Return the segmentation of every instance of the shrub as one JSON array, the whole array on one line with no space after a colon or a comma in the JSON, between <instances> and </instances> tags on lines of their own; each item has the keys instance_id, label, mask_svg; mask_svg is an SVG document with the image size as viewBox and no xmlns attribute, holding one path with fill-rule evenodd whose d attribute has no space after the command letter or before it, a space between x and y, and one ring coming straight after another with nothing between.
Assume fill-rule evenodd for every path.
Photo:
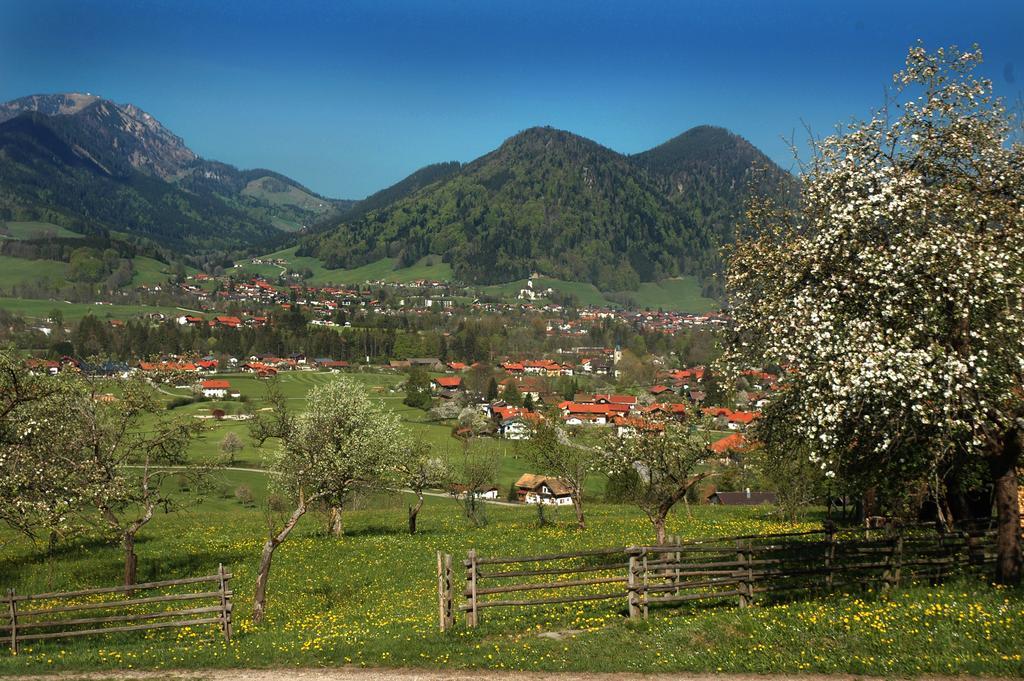
<instances>
[{"instance_id":1,"label":"shrub","mask_svg":"<svg viewBox=\"0 0 1024 681\"><path fill-rule=\"evenodd\" d=\"M254 495L251 489L246 485L240 485L235 489L234 496L241 504L248 506L252 505L254 502Z\"/></svg>"}]
</instances>

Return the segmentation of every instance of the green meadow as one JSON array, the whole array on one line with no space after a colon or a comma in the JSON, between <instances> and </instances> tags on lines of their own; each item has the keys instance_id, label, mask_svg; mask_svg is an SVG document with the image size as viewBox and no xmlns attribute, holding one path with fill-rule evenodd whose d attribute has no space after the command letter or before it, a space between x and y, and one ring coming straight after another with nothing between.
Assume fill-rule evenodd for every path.
<instances>
[{"instance_id":1,"label":"green meadow","mask_svg":"<svg viewBox=\"0 0 1024 681\"><path fill-rule=\"evenodd\" d=\"M615 297L626 296L637 308L694 313L702 313L719 309L720 303L702 296L699 282L692 276L661 280L657 282L645 282L635 291L618 292ZM593 284L540 277L533 280L535 291L541 291L550 288L562 293L575 296L580 305L602 307L622 307L619 303L610 299L609 295L598 290ZM526 288L527 279L502 284L482 287L481 291L486 294L512 300L516 298L521 290Z\"/></svg>"},{"instance_id":2,"label":"green meadow","mask_svg":"<svg viewBox=\"0 0 1024 681\"><path fill-rule=\"evenodd\" d=\"M731 604L654 610L648 622L629 622L619 601L485 611L480 628L468 629L459 621L451 633L438 632L435 551L444 550L460 561L470 547L486 556L566 551L651 541L646 520L629 507L591 504L586 532L573 529L570 509L549 513L549 524L539 526L533 509L488 505L486 526L472 527L456 500L428 497L415 537L404 532L408 495L382 494L356 501L345 513L343 537L328 537L321 514L309 514L276 553L269 583L268 616L258 627L250 624L251 600L259 553L267 532L265 475L228 470L216 475L203 490L174 489L180 510L158 516L143 530L138 547L140 580L150 580L208 574L223 562L233 573L235 635L231 644L225 644L216 625L26 644L18 656L0 652L0 674L133 669L180 669L222 667L348 666L555 671L825 673L902 677L920 675L972 674L1017 677L1024 673L1019 642L1024 634L1024 594L974 581L955 582L940 587L916 586L887 593L849 592L792 603L778 602L741 610ZM66 543L52 553L10 535L0 534L1 586L23 593L117 584L122 558L113 541L95 533ZM792 530L762 510L701 507L672 516L670 530L690 538ZM253 492L255 503L239 502L233 491L243 484Z\"/></svg>"},{"instance_id":3,"label":"green meadow","mask_svg":"<svg viewBox=\"0 0 1024 681\"><path fill-rule=\"evenodd\" d=\"M480 627L471 630L459 622L451 633L437 631L436 552L441 549L459 560L473 547L485 556L548 553L651 542L649 521L632 507L603 503L599 485L592 486L586 505L588 530L576 530L572 509L549 509L543 523L533 507L486 505L484 525L469 523L460 502L445 496L428 496L414 537L405 530L411 495L381 489L354 498L344 512L344 535L331 538L322 512L309 513L275 555L270 581L267 619L258 626L251 625L251 601L259 554L270 523L280 522L283 512L268 513L268 475L259 470L278 443L257 450L248 441L235 466L258 470L216 469L202 485L167 482L164 488L178 510L158 513L138 537L139 580L148 581L207 574L223 562L233 574L235 637L226 645L216 625L29 643L17 656L0 652L0 675L18 673L180 669L224 667L339 666L490 669L546 672L559 671L831 673L893 677L927 674L972 674L1014 677L1024 673L1019 642L1024 635L1024 591L995 588L975 578L935 587L915 585L882 594L871 591L843 592L797 602L769 601L741 611L732 602L653 610L650 620L638 623L625 617L625 603L616 601L486 610ZM80 537L60 543L54 551L0 529L0 587L23 593L78 589L119 583L123 560L116 542L95 525ZM768 508L693 506L672 513L668 532L694 538L804 530L819 526L818 512L793 525L783 521ZM410 433L457 457L463 455L447 424L428 423L424 412L401 405L400 374L356 372L350 376L399 414ZM182 416L209 416L215 407L232 414L262 408L266 382L244 374L225 376L246 401L200 402L176 408ZM219 442L231 431L248 440L245 422L204 419L208 429L189 452L193 460L217 461ZM301 411L310 389L335 377L328 373L292 372L278 379L291 407ZM528 468L512 443L480 438L469 454L493 447L502 458L500 489ZM160 386L158 394L167 402L190 393L190 389Z\"/></svg>"},{"instance_id":4,"label":"green meadow","mask_svg":"<svg viewBox=\"0 0 1024 681\"><path fill-rule=\"evenodd\" d=\"M9 221L0 223L1 230L0 237L19 240L37 239L46 237L69 238L83 238L83 235L60 226L45 222L29 221Z\"/></svg>"},{"instance_id":5,"label":"green meadow","mask_svg":"<svg viewBox=\"0 0 1024 681\"><path fill-rule=\"evenodd\" d=\"M67 321L78 320L91 313L99 319L119 319L124 320L155 312L171 316L182 314L182 309L168 306L74 303L58 300L29 299L5 297L0 297L0 308L33 320L43 320L49 317L53 310L59 310Z\"/></svg>"},{"instance_id":6,"label":"green meadow","mask_svg":"<svg viewBox=\"0 0 1024 681\"><path fill-rule=\"evenodd\" d=\"M349 269L326 269L318 258L294 255L297 249L293 247L265 255L264 258L283 259L288 262L288 268L294 271L308 268L314 274L307 282L313 285L339 284L358 284L370 281L384 281L392 283L408 283L422 279L446 281L450 279L452 274L450 265L442 262L439 256L426 256L410 267L398 268L396 259L385 258L357 268ZM245 272L275 279L281 272L281 268L273 265L255 265L241 261L233 271L238 273Z\"/></svg>"}]
</instances>

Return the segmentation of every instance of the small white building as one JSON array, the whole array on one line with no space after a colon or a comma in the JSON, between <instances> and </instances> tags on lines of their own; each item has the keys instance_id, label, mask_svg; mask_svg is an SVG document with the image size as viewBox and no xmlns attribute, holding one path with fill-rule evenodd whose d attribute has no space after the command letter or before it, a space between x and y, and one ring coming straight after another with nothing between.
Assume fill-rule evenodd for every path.
<instances>
[{"instance_id":1,"label":"small white building","mask_svg":"<svg viewBox=\"0 0 1024 681\"><path fill-rule=\"evenodd\" d=\"M221 379L204 380L201 384L201 390L203 397L214 399L225 399L229 394L231 389L229 381Z\"/></svg>"},{"instance_id":2,"label":"small white building","mask_svg":"<svg viewBox=\"0 0 1024 681\"><path fill-rule=\"evenodd\" d=\"M527 440L531 438L532 434L532 429L523 418L518 416L506 420L501 423L499 427L499 432L502 438L513 440Z\"/></svg>"}]
</instances>

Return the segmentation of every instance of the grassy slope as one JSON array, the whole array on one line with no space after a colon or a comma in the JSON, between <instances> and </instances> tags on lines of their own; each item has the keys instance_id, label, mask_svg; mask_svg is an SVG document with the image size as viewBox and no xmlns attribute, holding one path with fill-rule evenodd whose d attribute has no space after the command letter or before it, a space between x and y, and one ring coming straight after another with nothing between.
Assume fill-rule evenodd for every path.
<instances>
[{"instance_id":1,"label":"grassy slope","mask_svg":"<svg viewBox=\"0 0 1024 681\"><path fill-rule=\"evenodd\" d=\"M402 404L404 394L396 389L405 377L399 374L351 373L349 377L365 386L389 408L398 414L403 425L416 440L429 442L436 452L456 462L463 456L460 442L451 437L451 424L428 421L426 412ZM243 421L202 419L208 429L193 442L189 453L193 460L202 461L219 460L218 446L228 432L234 432L242 438L246 446L236 457L236 465L264 467L277 444L271 441L262 448L256 448L248 441L247 424ZM246 374L225 374L233 388L246 398L246 403L235 400L200 402L177 408L176 413L200 417L210 415L213 409L222 409L228 414L242 413L246 408L257 410L263 408L266 382ZM530 466L518 456L518 445L513 442L479 437L470 444L470 453L493 452L500 456L501 468L497 482L501 495L505 496L511 483L524 472L530 472ZM311 388L333 379L333 374L317 372L291 372L280 375L281 389L289 399L289 405L297 411L304 409L306 396ZM159 396L167 402L174 398L167 394L188 395L191 391L162 386L164 392ZM592 491L595 495L603 493L604 483L602 476L595 476Z\"/></svg>"},{"instance_id":2,"label":"grassy slope","mask_svg":"<svg viewBox=\"0 0 1024 681\"><path fill-rule=\"evenodd\" d=\"M66 321L77 320L89 313L101 318L126 319L153 312L161 312L167 315L176 315L182 313L179 308L160 306L128 305L104 305L81 303L71 303L57 300L23 299L0 297L0 307L15 313L21 314L30 319L45 319L53 309L57 309L62 312Z\"/></svg>"},{"instance_id":3,"label":"grassy slope","mask_svg":"<svg viewBox=\"0 0 1024 681\"><path fill-rule=\"evenodd\" d=\"M737 609L731 600L714 609L688 606L654 611L646 623L630 623L623 617L624 599L582 604L486 610L480 627L471 631L459 622L451 635L437 632L435 553L440 548L460 560L472 546L485 556L565 551L649 541L647 520L626 506L590 506L588 531L574 531L565 508L547 527L538 528L531 509L488 507L488 526L471 528L455 502L428 497L416 537L403 532L408 495L378 496L345 513L345 537L336 540L323 536L323 518L310 514L276 553L270 578L268 619L258 628L249 623L256 564L267 531L260 503L267 498L266 482L259 475L231 472L216 475L210 490L196 497L169 487L185 503L178 514L159 514L142 533L138 547L140 580L160 579L209 573L222 561L233 572L235 639L228 647L213 626L26 645L20 656L0 655L0 674L84 669L321 666L337 665L651 672L684 671L776 673L822 672L887 676L970 673L1019 677L1023 672L1019 643L1024 633L1024 592L994 589L976 581L894 591L891 596L840 594L797 603ZM52 560L23 540L0 545L0 566L6 585L22 593L116 584L120 576L120 554L114 542L95 539L66 547ZM692 538L792 529L764 517L764 510L701 507L672 516L669 530ZM232 497L238 485L250 487L258 504L245 507ZM564 640L538 637L540 632L573 632Z\"/></svg>"},{"instance_id":4,"label":"grassy slope","mask_svg":"<svg viewBox=\"0 0 1024 681\"><path fill-rule=\"evenodd\" d=\"M637 291L625 292L642 308L672 310L696 313L703 313L719 309L722 305L717 301L703 297L699 282L693 277L684 277L667 279L657 282L650 282L642 283Z\"/></svg>"},{"instance_id":5,"label":"grassy slope","mask_svg":"<svg viewBox=\"0 0 1024 681\"><path fill-rule=\"evenodd\" d=\"M264 181L281 182L269 177L262 177L249 182L241 194L263 200L273 205L294 206L306 210L321 213L327 212L331 208L330 203L318 198L290 184L287 191L280 192L270 191L265 188Z\"/></svg>"},{"instance_id":6,"label":"grassy slope","mask_svg":"<svg viewBox=\"0 0 1024 681\"><path fill-rule=\"evenodd\" d=\"M7 228L9 235L0 235L0 238L8 238L22 240L38 238L49 234L62 238L82 238L83 235L73 232L63 227L46 222L26 221L22 222L14 221L0 223Z\"/></svg>"},{"instance_id":7,"label":"grassy slope","mask_svg":"<svg viewBox=\"0 0 1024 681\"><path fill-rule=\"evenodd\" d=\"M694 277L681 277L640 284L639 290L622 292L630 297L641 308L659 309L684 312L701 313L720 308L718 301L702 297L700 285ZM541 277L534 280L535 291L550 288L569 294L575 295L581 305L613 307L618 306L590 283L571 282ZM526 288L526 279L513 282L485 287L481 288L486 294L507 298L515 298L521 289Z\"/></svg>"},{"instance_id":8,"label":"grassy slope","mask_svg":"<svg viewBox=\"0 0 1024 681\"><path fill-rule=\"evenodd\" d=\"M296 270L308 268L313 272L313 277L307 282L319 285L331 283L350 284L381 280L398 283L406 283L420 279L447 280L451 278L451 267L446 263L442 263L437 256L427 256L411 267L395 269L395 259L382 259L361 267L347 270L340 269L332 270L324 268L320 260L312 257L299 257L295 255L295 247L267 254L264 258L282 258L288 261L290 269ZM245 264L241 269L258 273L275 278L280 272L280 268Z\"/></svg>"},{"instance_id":9,"label":"grassy slope","mask_svg":"<svg viewBox=\"0 0 1024 681\"><path fill-rule=\"evenodd\" d=\"M67 263L49 260L31 260L0 255L0 288L8 289L14 285L22 283L43 280L60 282L64 280Z\"/></svg>"},{"instance_id":10,"label":"grassy slope","mask_svg":"<svg viewBox=\"0 0 1024 681\"><path fill-rule=\"evenodd\" d=\"M267 475L220 470L201 491L169 483L166 490L182 502L178 514L159 513L139 537L140 580L207 574L221 561L234 573L236 639L227 647L214 627L80 639L27 646L18 657L0 656L0 673L88 669L343 665L453 667L535 670L766 672L817 672L885 675L977 673L1019 676L1024 672L1018 643L1024 634L1024 591L995 590L979 582L900 590L890 596L837 594L819 599L739 610L730 599L719 608L689 607L653 611L648 623L628 623L618 600L523 609L487 610L480 629L437 633L435 551L444 550L459 560L471 546L485 555L544 553L650 541L648 521L630 507L589 503L587 532L573 530L571 509L550 510L548 526L538 527L536 513L530 508L487 507L487 526L471 528L456 501L428 496L416 537L404 533L408 494L377 494L354 501L345 515L345 538L325 538L322 517L311 513L275 555L270 583L268 620L257 629L249 623L255 571L266 528L263 505L269 493ZM6 586L23 593L117 584L121 567L116 542L93 537L62 549L55 559L0 529L0 570ZM808 529L814 522L792 527L767 516L767 510L702 506L672 514L668 530L690 538ZM401 406L397 374L352 374L398 413L413 432L443 448L452 441L445 426L422 424L422 412ZM282 376L281 388L298 410L310 388L332 378L330 374L295 373ZM217 444L229 428L245 437L244 424L221 422L191 452L195 458L215 457ZM239 374L228 378L258 409L264 383ZM539 638L540 631L578 631L569 641ZM245 506L234 495L244 485L256 497L255 505ZM259 464L266 452L246 449L242 462ZM207 413L217 402L183 406L182 412ZM506 468L515 468L514 452L506 451ZM227 401L229 413L245 405Z\"/></svg>"}]
</instances>

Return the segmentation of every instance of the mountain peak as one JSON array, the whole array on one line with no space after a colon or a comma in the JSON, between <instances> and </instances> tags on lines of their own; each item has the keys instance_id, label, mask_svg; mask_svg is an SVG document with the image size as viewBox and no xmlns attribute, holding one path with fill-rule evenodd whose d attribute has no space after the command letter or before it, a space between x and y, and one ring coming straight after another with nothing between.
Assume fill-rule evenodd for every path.
<instances>
[{"instance_id":1,"label":"mountain peak","mask_svg":"<svg viewBox=\"0 0 1024 681\"><path fill-rule=\"evenodd\" d=\"M55 127L68 131L77 142L84 141L91 156L111 160L116 156L127 161L133 169L165 179L170 179L180 174L188 164L199 157L185 145L184 141L161 124L157 119L133 104L119 104L90 93L56 93L23 97L0 105L0 123L25 113L34 112L55 119Z\"/></svg>"}]
</instances>

